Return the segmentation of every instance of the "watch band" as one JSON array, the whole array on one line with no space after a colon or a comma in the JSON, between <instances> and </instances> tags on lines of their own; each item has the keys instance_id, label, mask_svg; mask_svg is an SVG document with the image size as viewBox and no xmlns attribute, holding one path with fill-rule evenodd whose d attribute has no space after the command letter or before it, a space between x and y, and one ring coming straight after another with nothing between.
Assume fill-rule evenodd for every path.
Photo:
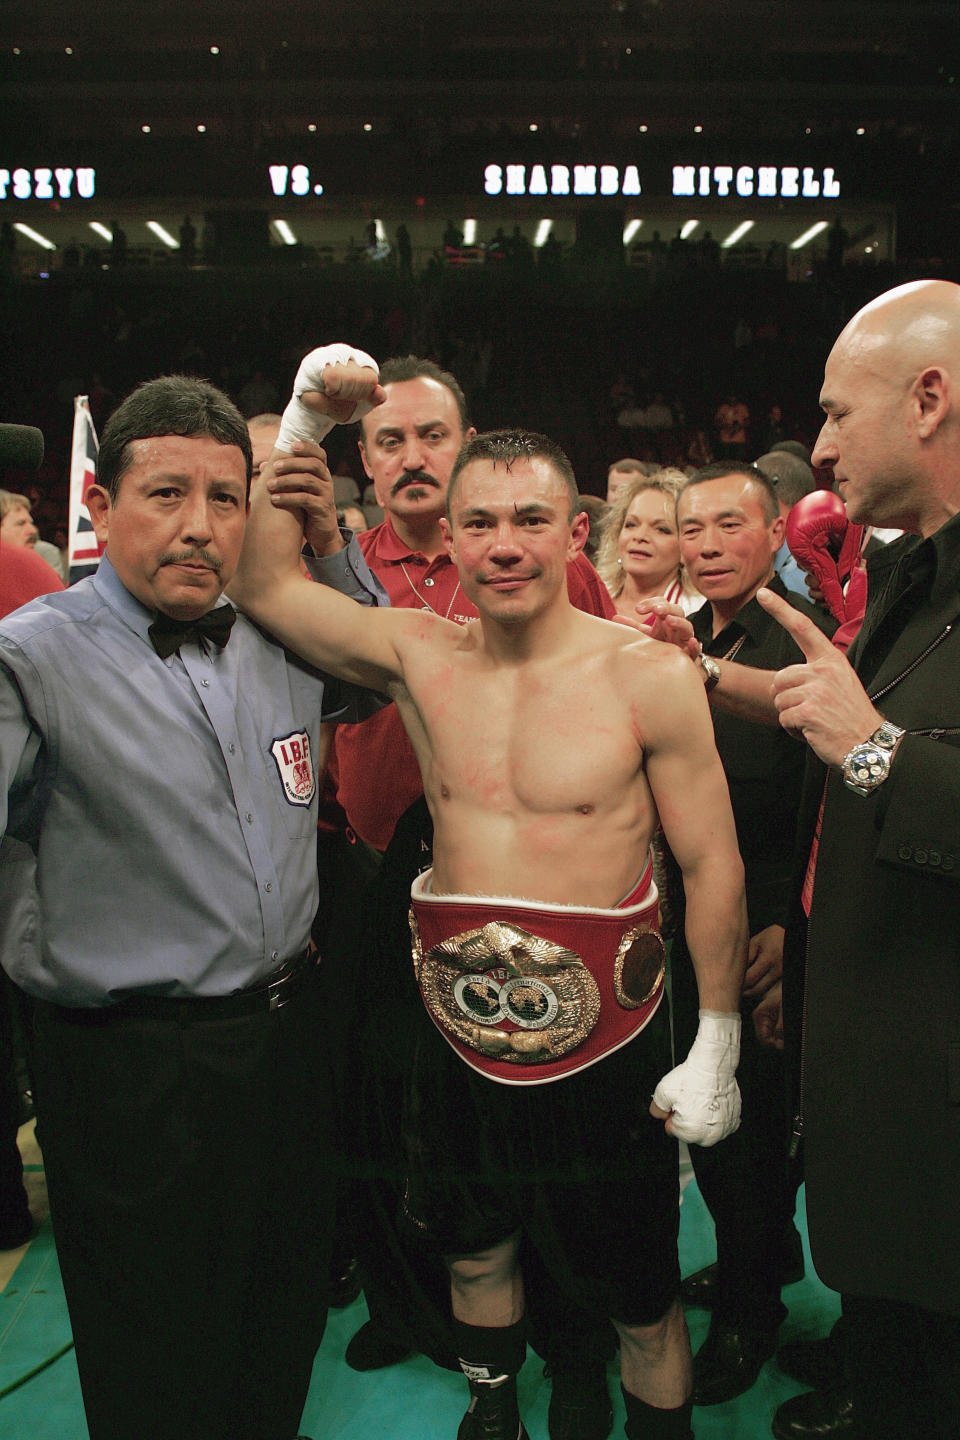
<instances>
[{"instance_id":1,"label":"watch band","mask_svg":"<svg viewBox=\"0 0 960 1440\"><path fill-rule=\"evenodd\" d=\"M700 652L695 661L700 667L704 676L704 685L705 693L709 694L720 681L721 673L717 661L712 657L705 654L701 645Z\"/></svg>"},{"instance_id":2,"label":"watch band","mask_svg":"<svg viewBox=\"0 0 960 1440\"><path fill-rule=\"evenodd\" d=\"M841 771L844 784L855 793L868 797L888 778L893 757L905 733L905 729L885 720L867 740L853 747L844 758L841 765Z\"/></svg>"}]
</instances>

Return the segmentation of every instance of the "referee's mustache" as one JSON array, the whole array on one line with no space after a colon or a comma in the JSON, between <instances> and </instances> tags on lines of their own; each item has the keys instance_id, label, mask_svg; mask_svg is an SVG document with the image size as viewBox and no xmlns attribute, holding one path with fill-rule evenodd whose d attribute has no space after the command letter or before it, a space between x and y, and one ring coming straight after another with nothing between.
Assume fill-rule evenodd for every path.
<instances>
[{"instance_id":1,"label":"referee's mustache","mask_svg":"<svg viewBox=\"0 0 960 1440\"><path fill-rule=\"evenodd\" d=\"M216 573L220 573L224 561L202 548L196 548L191 550L182 552L169 552L161 556L159 562L161 566L172 564L201 562Z\"/></svg>"}]
</instances>

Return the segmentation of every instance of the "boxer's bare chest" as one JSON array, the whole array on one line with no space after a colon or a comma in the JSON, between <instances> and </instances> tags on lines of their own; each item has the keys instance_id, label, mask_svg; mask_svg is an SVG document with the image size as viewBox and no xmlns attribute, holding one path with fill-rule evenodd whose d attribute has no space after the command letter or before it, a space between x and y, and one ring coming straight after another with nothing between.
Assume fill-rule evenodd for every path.
<instances>
[{"instance_id":1,"label":"boxer's bare chest","mask_svg":"<svg viewBox=\"0 0 960 1440\"><path fill-rule=\"evenodd\" d=\"M481 655L457 652L421 658L407 667L407 695L396 697L423 770L428 799L456 802L506 815L595 814L622 802L623 792L641 776L642 754L627 704L616 692L616 670L608 656L577 657L577 664L554 660L495 666Z\"/></svg>"}]
</instances>

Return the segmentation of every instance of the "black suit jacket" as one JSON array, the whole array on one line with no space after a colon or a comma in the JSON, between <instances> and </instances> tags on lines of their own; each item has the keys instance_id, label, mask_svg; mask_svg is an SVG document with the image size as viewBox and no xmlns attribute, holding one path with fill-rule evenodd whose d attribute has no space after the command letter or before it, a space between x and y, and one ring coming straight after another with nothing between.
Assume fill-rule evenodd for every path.
<instances>
[{"instance_id":1,"label":"black suit jacket","mask_svg":"<svg viewBox=\"0 0 960 1440\"><path fill-rule=\"evenodd\" d=\"M827 781L820 845L806 945L805 1039L802 1059L808 1217L814 1261L824 1282L838 1290L911 1302L931 1309L960 1314L960 516L925 543L904 539L870 566L870 606L851 658L882 715L908 731L885 784L870 797L857 796L833 772ZM824 767L816 766L806 789L808 838L823 794ZM935 571L907 584L893 563L909 555Z\"/></svg>"}]
</instances>

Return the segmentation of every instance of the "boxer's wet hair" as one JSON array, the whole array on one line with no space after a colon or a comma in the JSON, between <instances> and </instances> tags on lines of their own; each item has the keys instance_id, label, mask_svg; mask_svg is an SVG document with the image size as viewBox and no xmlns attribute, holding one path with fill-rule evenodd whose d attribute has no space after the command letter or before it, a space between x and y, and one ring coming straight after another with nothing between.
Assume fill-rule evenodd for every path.
<instances>
[{"instance_id":1,"label":"boxer's wet hair","mask_svg":"<svg viewBox=\"0 0 960 1440\"><path fill-rule=\"evenodd\" d=\"M463 445L453 465L447 495L447 519L452 520L451 506L461 473L470 463L487 459L495 464L503 464L508 474L516 461L540 458L549 462L567 489L570 503L568 519L572 520L580 510L578 489L572 466L565 452L554 442L539 432L511 429L503 429L478 434Z\"/></svg>"},{"instance_id":2,"label":"boxer's wet hair","mask_svg":"<svg viewBox=\"0 0 960 1440\"><path fill-rule=\"evenodd\" d=\"M172 435L187 437L209 437L221 444L238 446L244 456L248 493L252 471L252 448L246 422L236 407L224 393L208 382L191 376L169 375L145 382L130 394L111 415L103 429L97 461L97 482L106 489L113 503L117 500L122 479L134 461L131 446L134 441Z\"/></svg>"},{"instance_id":3,"label":"boxer's wet hair","mask_svg":"<svg viewBox=\"0 0 960 1440\"><path fill-rule=\"evenodd\" d=\"M732 460L725 461L721 460L706 465L695 471L681 488L677 497L678 508L684 494L692 487L707 481L741 475L752 482L758 492L765 518L769 525L779 517L779 504L775 486L768 477L754 464Z\"/></svg>"}]
</instances>

